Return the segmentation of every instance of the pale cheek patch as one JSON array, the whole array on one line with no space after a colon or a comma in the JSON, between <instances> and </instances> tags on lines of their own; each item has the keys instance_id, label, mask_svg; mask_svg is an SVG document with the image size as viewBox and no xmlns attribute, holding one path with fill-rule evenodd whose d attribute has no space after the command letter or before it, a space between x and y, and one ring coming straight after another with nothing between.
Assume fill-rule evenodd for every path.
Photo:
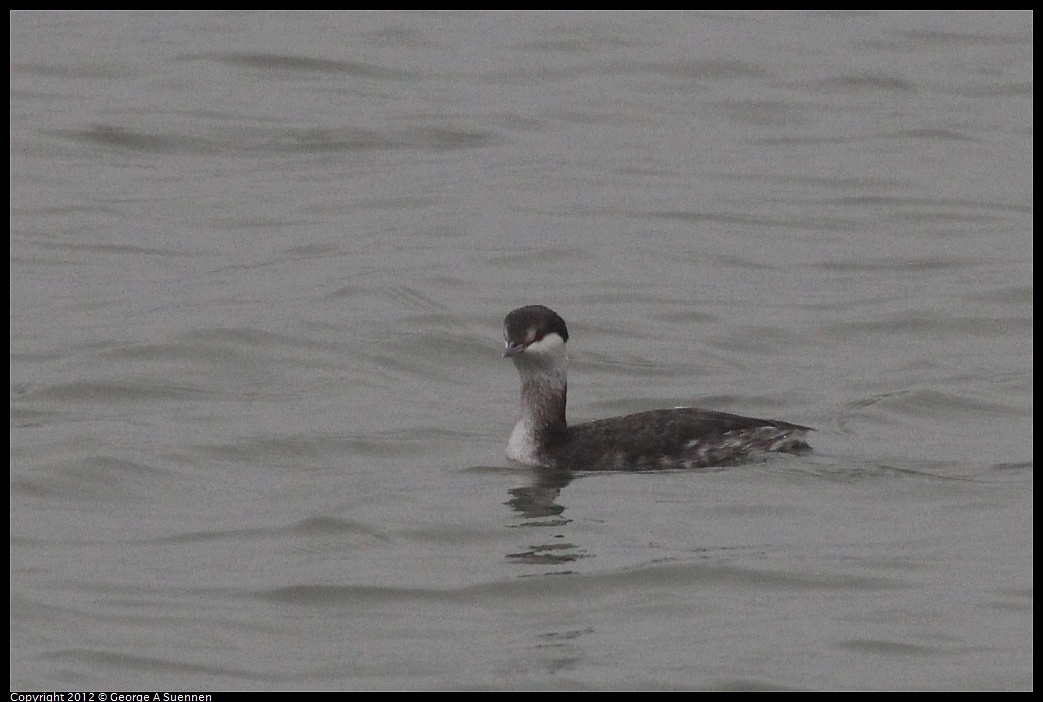
<instances>
[{"instance_id":1,"label":"pale cheek patch","mask_svg":"<svg viewBox=\"0 0 1043 702\"><path fill-rule=\"evenodd\" d=\"M565 343L561 336L556 333L551 333L546 335L538 341L534 341L529 344L526 349L526 353L560 353L563 349Z\"/></svg>"}]
</instances>

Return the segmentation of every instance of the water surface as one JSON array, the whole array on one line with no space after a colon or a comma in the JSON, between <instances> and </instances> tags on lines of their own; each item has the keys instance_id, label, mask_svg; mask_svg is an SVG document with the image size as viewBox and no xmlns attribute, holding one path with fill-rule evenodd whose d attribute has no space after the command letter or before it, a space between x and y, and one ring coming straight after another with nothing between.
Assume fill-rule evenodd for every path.
<instances>
[{"instance_id":1,"label":"water surface","mask_svg":"<svg viewBox=\"0 0 1043 702\"><path fill-rule=\"evenodd\" d=\"M1032 13L137 13L12 13L11 18L11 689L1031 689L1033 512ZM551 477L509 464L502 454L516 408L516 374L500 356L500 321L510 308L536 302L554 306L571 324L570 417L579 420L665 406L696 405L814 425L815 453L722 470Z\"/></svg>"}]
</instances>

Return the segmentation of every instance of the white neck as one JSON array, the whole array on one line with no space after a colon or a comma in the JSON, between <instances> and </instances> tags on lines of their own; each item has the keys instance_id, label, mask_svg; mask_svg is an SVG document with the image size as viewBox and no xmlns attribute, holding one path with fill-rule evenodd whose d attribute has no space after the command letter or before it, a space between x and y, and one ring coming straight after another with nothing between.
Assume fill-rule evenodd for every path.
<instances>
[{"instance_id":1,"label":"white neck","mask_svg":"<svg viewBox=\"0 0 1043 702\"><path fill-rule=\"evenodd\" d=\"M512 357L521 379L520 402L520 417L511 435L507 449L507 458L531 465L539 465L539 450L551 437L563 433L567 427L565 415L567 388L567 355L564 342L558 334L550 334L538 342L529 345L526 350Z\"/></svg>"}]
</instances>

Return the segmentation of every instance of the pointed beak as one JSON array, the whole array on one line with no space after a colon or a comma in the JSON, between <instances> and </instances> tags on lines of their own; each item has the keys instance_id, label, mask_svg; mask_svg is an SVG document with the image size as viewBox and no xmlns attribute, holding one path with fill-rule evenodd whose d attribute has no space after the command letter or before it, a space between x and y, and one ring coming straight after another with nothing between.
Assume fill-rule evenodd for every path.
<instances>
[{"instance_id":1,"label":"pointed beak","mask_svg":"<svg viewBox=\"0 0 1043 702\"><path fill-rule=\"evenodd\" d=\"M503 357L506 358L514 356L524 351L527 346L521 343L509 341L505 343L505 348L503 353Z\"/></svg>"}]
</instances>

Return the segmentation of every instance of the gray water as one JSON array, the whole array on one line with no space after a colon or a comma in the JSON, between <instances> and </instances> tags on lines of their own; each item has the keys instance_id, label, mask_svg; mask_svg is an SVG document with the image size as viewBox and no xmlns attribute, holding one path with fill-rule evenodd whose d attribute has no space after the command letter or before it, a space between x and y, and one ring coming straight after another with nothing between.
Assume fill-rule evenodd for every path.
<instances>
[{"instance_id":1,"label":"gray water","mask_svg":"<svg viewBox=\"0 0 1043 702\"><path fill-rule=\"evenodd\" d=\"M11 689L1032 689L1033 16L1029 13L11 13ZM815 453L718 470L582 475L559 481L508 462L502 453L516 412L517 374L500 356L502 316L514 306L538 302L555 307L571 324L570 418L578 420L658 407L696 405L813 425Z\"/></svg>"}]
</instances>

